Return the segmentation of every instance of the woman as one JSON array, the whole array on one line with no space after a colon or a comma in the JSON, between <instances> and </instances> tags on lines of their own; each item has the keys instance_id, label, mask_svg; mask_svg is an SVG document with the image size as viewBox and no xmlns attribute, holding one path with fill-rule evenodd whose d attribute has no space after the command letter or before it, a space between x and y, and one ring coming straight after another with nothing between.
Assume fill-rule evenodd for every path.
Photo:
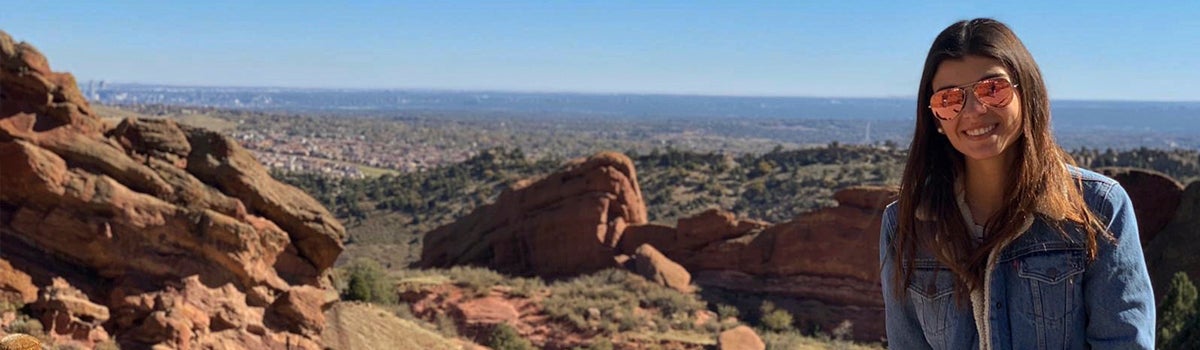
<instances>
[{"instance_id":1,"label":"woman","mask_svg":"<svg viewBox=\"0 0 1200 350\"><path fill-rule=\"evenodd\" d=\"M888 206L883 216L880 248L888 346L899 349L1030 349L1153 348L1155 316L1153 296L1130 201L1124 189L1112 179L1075 167L1072 158L1057 145L1051 134L1049 101L1040 72L1030 53L1008 27L992 19L977 19L955 23L938 35L928 53L919 89L916 125L898 201Z\"/></svg>"}]
</instances>

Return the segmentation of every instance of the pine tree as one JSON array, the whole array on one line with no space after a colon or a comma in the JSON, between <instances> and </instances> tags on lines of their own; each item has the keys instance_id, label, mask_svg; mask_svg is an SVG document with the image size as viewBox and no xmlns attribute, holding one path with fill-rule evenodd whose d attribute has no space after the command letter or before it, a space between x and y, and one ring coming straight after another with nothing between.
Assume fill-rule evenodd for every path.
<instances>
[{"instance_id":1,"label":"pine tree","mask_svg":"<svg viewBox=\"0 0 1200 350\"><path fill-rule=\"evenodd\" d=\"M1192 347L1199 344L1183 344L1187 340L1195 341L1200 330L1192 329L1197 327L1197 322L1200 318L1197 314L1197 303L1198 295L1196 287L1184 272L1177 272L1173 277L1166 295L1158 311L1158 335L1157 344L1159 348L1168 349L1196 348Z\"/></svg>"}]
</instances>

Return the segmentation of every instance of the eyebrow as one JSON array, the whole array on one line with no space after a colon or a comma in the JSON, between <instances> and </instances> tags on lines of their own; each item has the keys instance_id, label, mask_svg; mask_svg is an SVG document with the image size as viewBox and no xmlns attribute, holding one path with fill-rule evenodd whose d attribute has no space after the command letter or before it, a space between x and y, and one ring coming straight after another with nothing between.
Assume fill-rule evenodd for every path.
<instances>
[{"instance_id":1,"label":"eyebrow","mask_svg":"<svg viewBox=\"0 0 1200 350\"><path fill-rule=\"evenodd\" d=\"M949 85L940 87L933 90L934 92L943 90L951 88L962 87L973 84L980 81L994 78L999 77L1007 77L1006 73L999 72L995 72L984 76L972 82L960 85Z\"/></svg>"}]
</instances>

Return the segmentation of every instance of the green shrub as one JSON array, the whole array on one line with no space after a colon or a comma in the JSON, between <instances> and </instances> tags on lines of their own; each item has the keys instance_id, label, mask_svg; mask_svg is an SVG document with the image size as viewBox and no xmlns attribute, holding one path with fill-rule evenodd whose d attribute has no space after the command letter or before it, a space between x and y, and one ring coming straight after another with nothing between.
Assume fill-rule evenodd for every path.
<instances>
[{"instance_id":1,"label":"green shrub","mask_svg":"<svg viewBox=\"0 0 1200 350\"><path fill-rule=\"evenodd\" d=\"M1162 347L1164 349L1200 349L1200 313L1196 313L1183 325L1181 332L1174 337L1173 341Z\"/></svg>"},{"instance_id":2,"label":"green shrub","mask_svg":"<svg viewBox=\"0 0 1200 350\"><path fill-rule=\"evenodd\" d=\"M512 288L510 295L518 297L528 298L531 297L547 288L544 282L540 278L534 277L532 278L515 278L511 280Z\"/></svg>"},{"instance_id":3,"label":"green shrub","mask_svg":"<svg viewBox=\"0 0 1200 350\"><path fill-rule=\"evenodd\" d=\"M18 301L14 302L4 301L0 301L0 313L12 311L17 311L23 308L24 305Z\"/></svg>"},{"instance_id":4,"label":"green shrub","mask_svg":"<svg viewBox=\"0 0 1200 350\"><path fill-rule=\"evenodd\" d=\"M467 266L456 266L447 271L447 275L453 280L455 284L467 290L472 295L476 297L481 297L486 295L490 292L492 287L502 283L507 278L496 272L486 268Z\"/></svg>"},{"instance_id":5,"label":"green shrub","mask_svg":"<svg viewBox=\"0 0 1200 350\"><path fill-rule=\"evenodd\" d=\"M20 333L30 335L39 338L45 334L43 326L40 321L31 318L25 315L21 315L4 329L8 333Z\"/></svg>"},{"instance_id":6,"label":"green shrub","mask_svg":"<svg viewBox=\"0 0 1200 350\"><path fill-rule=\"evenodd\" d=\"M714 319L710 319L702 325L705 332L712 333L718 333L724 330L723 323L722 321Z\"/></svg>"},{"instance_id":7,"label":"green shrub","mask_svg":"<svg viewBox=\"0 0 1200 350\"><path fill-rule=\"evenodd\" d=\"M785 332L759 332L760 337L765 344L767 350L782 350L801 349L810 343L803 335L796 331L789 331Z\"/></svg>"},{"instance_id":8,"label":"green shrub","mask_svg":"<svg viewBox=\"0 0 1200 350\"><path fill-rule=\"evenodd\" d=\"M1183 331L1186 323L1196 316L1197 306L1197 289L1184 272L1177 272L1173 277L1166 295L1158 310L1158 335L1157 344L1161 349L1175 343L1175 338Z\"/></svg>"},{"instance_id":9,"label":"green shrub","mask_svg":"<svg viewBox=\"0 0 1200 350\"><path fill-rule=\"evenodd\" d=\"M373 303L390 304L395 303L397 296L395 292L394 283L377 262L370 260L360 259L354 261L344 269L347 276L347 284L343 294L343 299L369 302Z\"/></svg>"},{"instance_id":10,"label":"green shrub","mask_svg":"<svg viewBox=\"0 0 1200 350\"><path fill-rule=\"evenodd\" d=\"M725 304L718 304L716 307L716 312L720 320L724 320L730 318L735 318L739 317L739 309L731 305Z\"/></svg>"},{"instance_id":11,"label":"green shrub","mask_svg":"<svg viewBox=\"0 0 1200 350\"><path fill-rule=\"evenodd\" d=\"M781 309L777 309L775 305L769 301L764 301L760 308L762 315L760 321L761 326L769 330L777 332L785 332L793 329L793 318L792 314L785 310Z\"/></svg>"},{"instance_id":12,"label":"green shrub","mask_svg":"<svg viewBox=\"0 0 1200 350\"><path fill-rule=\"evenodd\" d=\"M534 348L530 341L521 337L519 333L511 326L505 323L501 323L494 327L487 344L491 348L497 350L532 350Z\"/></svg>"}]
</instances>

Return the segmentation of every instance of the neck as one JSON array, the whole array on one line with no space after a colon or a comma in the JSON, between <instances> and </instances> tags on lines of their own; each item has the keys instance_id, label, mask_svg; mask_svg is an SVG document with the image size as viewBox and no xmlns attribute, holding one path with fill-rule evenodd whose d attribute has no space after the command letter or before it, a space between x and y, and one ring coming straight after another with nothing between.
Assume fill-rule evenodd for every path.
<instances>
[{"instance_id":1,"label":"neck","mask_svg":"<svg viewBox=\"0 0 1200 350\"><path fill-rule=\"evenodd\" d=\"M1004 206L1005 190L1014 176L1009 171L1013 169L1012 162L1012 152L1006 152L1000 156L983 160L966 159L965 179L964 184L965 200L976 223L982 225Z\"/></svg>"}]
</instances>

